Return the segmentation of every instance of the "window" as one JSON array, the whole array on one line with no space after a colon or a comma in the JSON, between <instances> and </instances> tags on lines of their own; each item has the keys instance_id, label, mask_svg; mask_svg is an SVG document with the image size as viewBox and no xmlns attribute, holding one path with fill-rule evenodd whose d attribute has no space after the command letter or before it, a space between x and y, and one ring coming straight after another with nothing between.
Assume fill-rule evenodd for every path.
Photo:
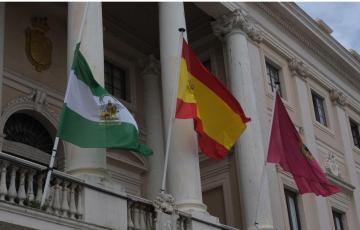
<instances>
[{"instance_id":1,"label":"window","mask_svg":"<svg viewBox=\"0 0 360 230\"><path fill-rule=\"evenodd\" d=\"M337 211L334 210L332 211L334 223L335 229L336 230L344 230L343 219L343 213L341 213Z\"/></svg>"},{"instance_id":2,"label":"window","mask_svg":"<svg viewBox=\"0 0 360 230\"><path fill-rule=\"evenodd\" d=\"M104 70L105 68L105 87L108 92L117 98L120 99L130 102L131 101L130 96L130 89L128 76L126 71L125 70L120 68L109 62L105 61Z\"/></svg>"},{"instance_id":3,"label":"window","mask_svg":"<svg viewBox=\"0 0 360 230\"><path fill-rule=\"evenodd\" d=\"M209 72L212 72L211 63L211 59L209 59L211 58L207 59L202 62L203 66L207 68Z\"/></svg>"},{"instance_id":4,"label":"window","mask_svg":"<svg viewBox=\"0 0 360 230\"><path fill-rule=\"evenodd\" d=\"M297 194L294 192L287 189L285 189L285 195L287 208L290 226L290 229L293 230L301 230L301 225L299 219L298 209L297 202Z\"/></svg>"},{"instance_id":5,"label":"window","mask_svg":"<svg viewBox=\"0 0 360 230\"><path fill-rule=\"evenodd\" d=\"M318 94L312 91L312 98L313 102L314 110L316 121L317 121L322 124L322 125L327 126L327 122L325 110L325 106L324 105L325 101L323 97L322 97Z\"/></svg>"},{"instance_id":6,"label":"window","mask_svg":"<svg viewBox=\"0 0 360 230\"><path fill-rule=\"evenodd\" d=\"M350 124L352 136L353 138L353 142L356 147L360 148L360 129L358 124L352 120L350 118Z\"/></svg>"},{"instance_id":7,"label":"window","mask_svg":"<svg viewBox=\"0 0 360 230\"><path fill-rule=\"evenodd\" d=\"M280 69L276 67L268 62L266 62L266 69L269 82L269 86L270 86L272 92L278 91L279 95L282 96L282 94L280 82L279 73Z\"/></svg>"}]
</instances>

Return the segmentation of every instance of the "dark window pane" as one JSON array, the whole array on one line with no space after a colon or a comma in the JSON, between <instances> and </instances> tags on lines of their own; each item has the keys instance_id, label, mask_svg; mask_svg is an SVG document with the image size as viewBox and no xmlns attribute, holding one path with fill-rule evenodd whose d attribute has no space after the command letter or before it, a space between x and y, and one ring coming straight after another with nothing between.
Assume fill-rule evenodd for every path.
<instances>
[{"instance_id":1,"label":"dark window pane","mask_svg":"<svg viewBox=\"0 0 360 230\"><path fill-rule=\"evenodd\" d=\"M351 119L350 121L351 131L353 139L353 142L356 147L360 148L360 134L359 125L353 121Z\"/></svg>"},{"instance_id":2,"label":"dark window pane","mask_svg":"<svg viewBox=\"0 0 360 230\"><path fill-rule=\"evenodd\" d=\"M289 190L285 189L285 195L287 207L289 221L291 230L301 230L301 226L299 218L297 200L297 195L296 193Z\"/></svg>"},{"instance_id":3,"label":"dark window pane","mask_svg":"<svg viewBox=\"0 0 360 230\"><path fill-rule=\"evenodd\" d=\"M209 72L212 72L211 65L211 61L212 60L208 59L202 62L203 66L207 68Z\"/></svg>"},{"instance_id":4,"label":"dark window pane","mask_svg":"<svg viewBox=\"0 0 360 230\"><path fill-rule=\"evenodd\" d=\"M125 70L122 69L109 62L105 61L105 87L108 92L114 96L120 99L130 102L130 86L128 78Z\"/></svg>"},{"instance_id":5,"label":"dark window pane","mask_svg":"<svg viewBox=\"0 0 360 230\"><path fill-rule=\"evenodd\" d=\"M343 214L334 210L332 211L333 215L333 218L334 222L335 230L344 230L343 223Z\"/></svg>"},{"instance_id":6,"label":"dark window pane","mask_svg":"<svg viewBox=\"0 0 360 230\"><path fill-rule=\"evenodd\" d=\"M278 91L279 95L282 96L280 81L279 74L279 69L277 68L273 65L268 62L266 62L266 69L269 82L270 87L272 91L273 92Z\"/></svg>"},{"instance_id":7,"label":"dark window pane","mask_svg":"<svg viewBox=\"0 0 360 230\"><path fill-rule=\"evenodd\" d=\"M324 98L317 94L318 93L312 92L312 97L314 109L315 115L316 120L320 123L325 126L327 126L327 123L324 102Z\"/></svg>"}]
</instances>

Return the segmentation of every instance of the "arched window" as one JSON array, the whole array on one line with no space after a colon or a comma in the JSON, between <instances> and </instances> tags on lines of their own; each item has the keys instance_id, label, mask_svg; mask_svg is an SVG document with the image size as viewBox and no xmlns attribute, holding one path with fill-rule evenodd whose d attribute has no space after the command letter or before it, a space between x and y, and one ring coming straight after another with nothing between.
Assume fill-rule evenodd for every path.
<instances>
[{"instance_id":1,"label":"arched window","mask_svg":"<svg viewBox=\"0 0 360 230\"><path fill-rule=\"evenodd\" d=\"M30 115L23 113L15 113L9 117L5 124L4 129L5 139L3 149L4 152L25 158L32 161L35 161L42 164L47 164L52 150L53 142L52 138L47 129L40 122Z\"/></svg>"}]
</instances>

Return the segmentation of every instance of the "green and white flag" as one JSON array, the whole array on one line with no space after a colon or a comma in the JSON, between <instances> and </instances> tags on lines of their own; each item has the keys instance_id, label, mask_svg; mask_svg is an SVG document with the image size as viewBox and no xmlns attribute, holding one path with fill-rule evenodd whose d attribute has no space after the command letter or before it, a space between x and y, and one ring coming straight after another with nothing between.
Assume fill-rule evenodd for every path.
<instances>
[{"instance_id":1,"label":"green and white flag","mask_svg":"<svg viewBox=\"0 0 360 230\"><path fill-rule=\"evenodd\" d=\"M136 122L131 114L123 104L112 96L95 80L88 64L80 51L80 42L76 48L72 67L67 88L63 109L61 116L60 125L58 132L58 136L64 140L84 148L118 148L130 150L137 152L143 155L152 155L152 150L139 142L139 131Z\"/></svg>"}]
</instances>

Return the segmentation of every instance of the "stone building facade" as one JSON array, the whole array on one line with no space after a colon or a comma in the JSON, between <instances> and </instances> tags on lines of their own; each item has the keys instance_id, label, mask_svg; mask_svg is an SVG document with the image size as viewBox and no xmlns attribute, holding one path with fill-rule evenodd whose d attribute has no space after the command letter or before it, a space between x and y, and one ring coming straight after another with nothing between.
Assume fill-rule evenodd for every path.
<instances>
[{"instance_id":1,"label":"stone building facade","mask_svg":"<svg viewBox=\"0 0 360 230\"><path fill-rule=\"evenodd\" d=\"M360 228L360 57L355 51L348 51L331 36L331 30L323 21L315 21L294 3L249 3L217 2L105 3L0 3L0 60L1 108L0 127L2 152L0 156L0 229L7 229L216 229L260 229L355 230ZM43 210L39 209L38 203L56 132L75 45L78 40L84 12L86 16L81 37L82 48L96 79L102 84L130 110L139 124L141 140L154 150L154 156L146 158L131 152L117 149L83 149L60 141L50 195ZM176 67L178 60L180 27L186 28L185 36L206 67L228 86L252 120L232 151L223 161L213 161L198 153L196 136L191 120L175 120L168 169L167 192L173 196L158 197L162 177L165 146L171 112L171 99L177 84ZM290 116L310 150L326 172L329 179L342 188L342 192L327 198L317 197L312 194L299 195L291 175L274 165L265 163L274 99L274 90L279 90Z\"/></svg>"}]
</instances>

